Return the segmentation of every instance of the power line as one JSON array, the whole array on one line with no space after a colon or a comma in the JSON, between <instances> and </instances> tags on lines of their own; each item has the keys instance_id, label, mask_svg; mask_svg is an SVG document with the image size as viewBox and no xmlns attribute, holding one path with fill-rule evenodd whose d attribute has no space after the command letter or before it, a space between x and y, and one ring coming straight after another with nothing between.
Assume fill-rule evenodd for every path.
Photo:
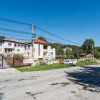
<instances>
[{"instance_id":1,"label":"power line","mask_svg":"<svg viewBox=\"0 0 100 100\"><path fill-rule=\"evenodd\" d=\"M56 35L42 28L35 25L34 25L36 28L46 33L47 34L51 35L61 40L75 44L82 45L82 44L71 41L62 37ZM2 18L0 18L0 20L7 21L7 22L11 22L15 23L20 24L31 26L33 26L31 24L23 22L13 20Z\"/></svg>"},{"instance_id":2,"label":"power line","mask_svg":"<svg viewBox=\"0 0 100 100\"><path fill-rule=\"evenodd\" d=\"M31 26L31 24L23 22L12 20L4 18L0 18L0 20L7 21L7 22L11 22L15 23L20 24Z\"/></svg>"},{"instance_id":3,"label":"power line","mask_svg":"<svg viewBox=\"0 0 100 100\"><path fill-rule=\"evenodd\" d=\"M62 43L63 44L67 44L63 42L58 43L60 42L57 41L49 38L47 38L43 36L46 40L53 41L53 42L61 44ZM39 37L41 35L35 35Z\"/></svg>"},{"instance_id":4,"label":"power line","mask_svg":"<svg viewBox=\"0 0 100 100\"><path fill-rule=\"evenodd\" d=\"M53 36L62 40L72 43L80 45L82 45L82 44L71 41L64 38L56 35L52 33L47 31L44 29L40 27L37 26L35 27L42 31L44 31L44 32Z\"/></svg>"},{"instance_id":5,"label":"power line","mask_svg":"<svg viewBox=\"0 0 100 100\"><path fill-rule=\"evenodd\" d=\"M25 34L25 35L29 35L30 34L31 36L31 33L23 31L11 30L12 29L2 28L0 26L0 30L12 32Z\"/></svg>"}]
</instances>

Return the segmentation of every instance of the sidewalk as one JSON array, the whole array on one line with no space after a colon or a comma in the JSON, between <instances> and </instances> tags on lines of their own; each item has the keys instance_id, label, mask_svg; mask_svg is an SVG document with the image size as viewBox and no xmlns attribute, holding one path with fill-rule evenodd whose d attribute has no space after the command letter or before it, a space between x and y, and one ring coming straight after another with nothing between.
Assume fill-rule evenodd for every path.
<instances>
[{"instance_id":1,"label":"sidewalk","mask_svg":"<svg viewBox=\"0 0 100 100\"><path fill-rule=\"evenodd\" d=\"M9 68L9 64L8 66L5 60L3 60L3 69ZM0 69L2 69L2 62L0 60Z\"/></svg>"},{"instance_id":2,"label":"sidewalk","mask_svg":"<svg viewBox=\"0 0 100 100\"><path fill-rule=\"evenodd\" d=\"M18 71L14 68L9 68L7 69L0 69L0 78L2 78L6 76L19 74L22 73Z\"/></svg>"}]
</instances>

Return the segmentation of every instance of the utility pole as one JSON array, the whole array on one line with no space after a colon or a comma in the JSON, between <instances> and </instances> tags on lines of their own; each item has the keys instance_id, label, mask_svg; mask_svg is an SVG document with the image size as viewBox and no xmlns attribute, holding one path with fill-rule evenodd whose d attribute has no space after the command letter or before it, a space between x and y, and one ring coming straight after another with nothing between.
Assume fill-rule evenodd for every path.
<instances>
[{"instance_id":1,"label":"utility pole","mask_svg":"<svg viewBox=\"0 0 100 100\"><path fill-rule=\"evenodd\" d=\"M34 32L35 28L33 24L32 25L32 58L34 59ZM34 60L33 62L32 66L34 66Z\"/></svg>"},{"instance_id":2,"label":"utility pole","mask_svg":"<svg viewBox=\"0 0 100 100\"><path fill-rule=\"evenodd\" d=\"M93 57L93 61L94 59L94 45L92 43L92 47Z\"/></svg>"}]
</instances>

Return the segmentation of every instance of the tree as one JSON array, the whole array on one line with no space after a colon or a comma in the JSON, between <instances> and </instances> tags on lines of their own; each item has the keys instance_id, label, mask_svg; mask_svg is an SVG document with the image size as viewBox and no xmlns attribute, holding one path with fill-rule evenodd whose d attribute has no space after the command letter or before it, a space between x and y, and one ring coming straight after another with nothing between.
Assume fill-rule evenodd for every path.
<instances>
[{"instance_id":1,"label":"tree","mask_svg":"<svg viewBox=\"0 0 100 100\"><path fill-rule=\"evenodd\" d=\"M64 57L64 53L63 49L59 48L57 49L56 50L56 55L61 58Z\"/></svg>"},{"instance_id":2,"label":"tree","mask_svg":"<svg viewBox=\"0 0 100 100\"><path fill-rule=\"evenodd\" d=\"M46 42L48 41L43 37L41 36L37 38L39 39Z\"/></svg>"},{"instance_id":3,"label":"tree","mask_svg":"<svg viewBox=\"0 0 100 100\"><path fill-rule=\"evenodd\" d=\"M6 38L4 36L0 36L0 41L1 41Z\"/></svg>"},{"instance_id":4,"label":"tree","mask_svg":"<svg viewBox=\"0 0 100 100\"><path fill-rule=\"evenodd\" d=\"M92 53L92 51L94 47L95 43L93 39L86 39L83 44L82 46L83 50L87 53Z\"/></svg>"},{"instance_id":5,"label":"tree","mask_svg":"<svg viewBox=\"0 0 100 100\"><path fill-rule=\"evenodd\" d=\"M67 51L66 49L66 56L67 58L71 58L72 54L72 51L68 49Z\"/></svg>"},{"instance_id":6,"label":"tree","mask_svg":"<svg viewBox=\"0 0 100 100\"><path fill-rule=\"evenodd\" d=\"M100 52L96 52L95 57L98 59L100 59Z\"/></svg>"}]
</instances>

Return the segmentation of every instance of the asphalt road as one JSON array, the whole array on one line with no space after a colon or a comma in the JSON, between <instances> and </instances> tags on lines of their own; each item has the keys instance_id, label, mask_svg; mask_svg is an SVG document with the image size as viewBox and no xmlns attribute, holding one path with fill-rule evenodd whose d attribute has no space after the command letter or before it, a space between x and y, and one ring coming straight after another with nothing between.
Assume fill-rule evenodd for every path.
<instances>
[{"instance_id":1,"label":"asphalt road","mask_svg":"<svg viewBox=\"0 0 100 100\"><path fill-rule=\"evenodd\" d=\"M6 72L5 70L5 74L1 75L3 73L0 73L0 96L0 100L100 100L100 65L96 65L94 66L78 67L63 69L52 70L46 71L30 72L20 73L10 74L6 74Z\"/></svg>"}]
</instances>

